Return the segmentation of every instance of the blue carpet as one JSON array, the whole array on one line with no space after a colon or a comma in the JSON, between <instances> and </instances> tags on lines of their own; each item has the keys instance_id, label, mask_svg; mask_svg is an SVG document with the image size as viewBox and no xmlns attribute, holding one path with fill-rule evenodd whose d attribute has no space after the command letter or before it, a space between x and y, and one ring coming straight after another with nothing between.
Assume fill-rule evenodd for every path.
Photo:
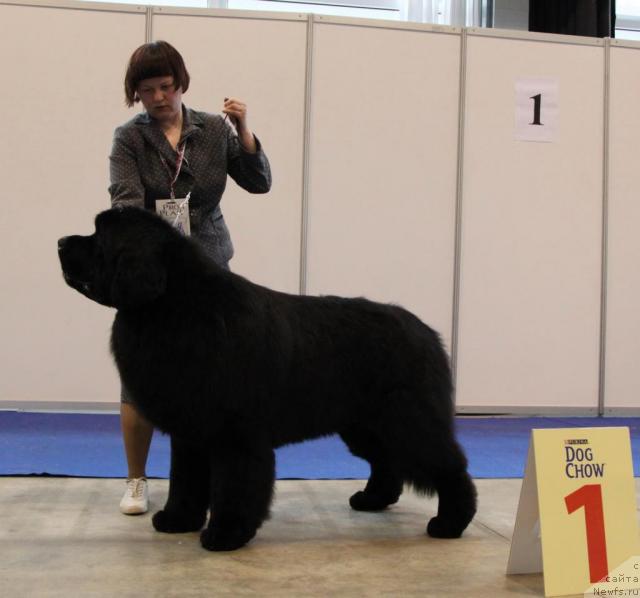
<instances>
[{"instance_id":1,"label":"blue carpet","mask_svg":"<svg viewBox=\"0 0 640 598\"><path fill-rule=\"evenodd\" d=\"M126 477L126 470L119 425L119 416L110 414L81 414L35 413L0 411L0 475L42 475L84 477ZM471 476L478 478L517 478L523 476L531 428L544 428L610 426L628 426L631 432L635 476L640 476L640 418L512 418L458 417L457 422L458 437L468 456ZM359 479L368 477L369 469L365 462L351 455L338 437L329 437L306 443L284 447L277 451L277 475L279 479ZM166 478L169 470L169 442L166 436L156 433L152 444L147 471L150 477Z\"/></svg>"}]
</instances>

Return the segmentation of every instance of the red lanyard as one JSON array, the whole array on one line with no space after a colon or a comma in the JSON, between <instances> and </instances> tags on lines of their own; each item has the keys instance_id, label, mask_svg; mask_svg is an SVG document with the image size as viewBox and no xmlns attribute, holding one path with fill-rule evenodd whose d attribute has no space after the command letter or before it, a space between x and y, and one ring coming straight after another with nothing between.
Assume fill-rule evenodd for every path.
<instances>
[{"instance_id":1,"label":"red lanyard","mask_svg":"<svg viewBox=\"0 0 640 598\"><path fill-rule=\"evenodd\" d=\"M169 176L170 184L170 198L175 200L175 192L174 190L175 184L180 173L182 164L184 159L186 146L186 139L177 152L177 156L175 168L175 174L172 173L170 168L163 156L159 154L162 162Z\"/></svg>"}]
</instances>

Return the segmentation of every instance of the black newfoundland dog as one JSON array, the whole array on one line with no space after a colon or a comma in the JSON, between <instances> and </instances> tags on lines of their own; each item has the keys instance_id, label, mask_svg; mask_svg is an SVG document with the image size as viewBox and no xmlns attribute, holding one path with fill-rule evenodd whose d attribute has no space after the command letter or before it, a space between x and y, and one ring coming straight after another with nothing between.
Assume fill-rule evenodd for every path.
<instances>
[{"instance_id":1,"label":"black newfoundland dog","mask_svg":"<svg viewBox=\"0 0 640 598\"><path fill-rule=\"evenodd\" d=\"M295 296L270 290L215 266L196 245L155 214L136 208L107 210L96 217L94 235L65 237L57 243L65 282L94 301L117 309L110 343L120 375L141 414L171 438L171 468L167 505L153 516L154 529L164 532L200 531L210 510L209 524L201 533L202 546L210 550L234 550L249 542L268 515L274 487L274 448L337 432L353 454L368 461L372 470L365 488L349 498L352 509L377 512L397 501L406 482L420 493L439 494L438 514L429 521L427 534L442 538L460 537L476 511L476 492L467 470L467 461L454 436L451 376L447 356L436 333L405 309L357 298Z\"/></svg>"}]
</instances>

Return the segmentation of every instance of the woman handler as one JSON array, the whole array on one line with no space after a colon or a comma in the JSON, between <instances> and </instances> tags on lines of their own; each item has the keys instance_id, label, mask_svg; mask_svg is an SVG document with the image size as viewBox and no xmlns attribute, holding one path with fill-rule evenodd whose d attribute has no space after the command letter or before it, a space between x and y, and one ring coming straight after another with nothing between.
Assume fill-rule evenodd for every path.
<instances>
[{"instance_id":1,"label":"woman handler","mask_svg":"<svg viewBox=\"0 0 640 598\"><path fill-rule=\"evenodd\" d=\"M178 223L196 239L214 262L226 269L233 254L233 245L219 205L229 175L243 188L252 193L267 193L272 185L269 163L259 141L247 126L247 105L235 98L225 98L222 110L225 116L196 111L183 105L182 96L188 90L190 78L180 53L167 42L158 41L141 45L131 56L125 78L126 103L130 107L139 101L146 110L116 129L110 159L110 192L112 205L134 205L159 212L169 199ZM120 504L121 511L126 514L145 513L148 508L148 493L146 477L146 464L153 428L137 411L127 391L123 386L121 396L121 425L128 467L127 487Z\"/></svg>"}]
</instances>

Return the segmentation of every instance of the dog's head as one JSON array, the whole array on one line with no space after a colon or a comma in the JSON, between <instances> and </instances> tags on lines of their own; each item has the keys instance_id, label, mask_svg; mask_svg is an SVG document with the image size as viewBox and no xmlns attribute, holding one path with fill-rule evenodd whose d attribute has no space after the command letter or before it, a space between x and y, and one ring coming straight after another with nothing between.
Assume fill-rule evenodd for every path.
<instances>
[{"instance_id":1,"label":"dog's head","mask_svg":"<svg viewBox=\"0 0 640 598\"><path fill-rule=\"evenodd\" d=\"M92 300L102 304L120 309L141 307L157 299L165 293L167 282L166 263L164 257L168 246L182 236L156 214L137 208L127 207L108 210L98 214L95 220L95 233L88 236L69 236L58 240L58 251L64 278L67 284Z\"/></svg>"}]
</instances>

